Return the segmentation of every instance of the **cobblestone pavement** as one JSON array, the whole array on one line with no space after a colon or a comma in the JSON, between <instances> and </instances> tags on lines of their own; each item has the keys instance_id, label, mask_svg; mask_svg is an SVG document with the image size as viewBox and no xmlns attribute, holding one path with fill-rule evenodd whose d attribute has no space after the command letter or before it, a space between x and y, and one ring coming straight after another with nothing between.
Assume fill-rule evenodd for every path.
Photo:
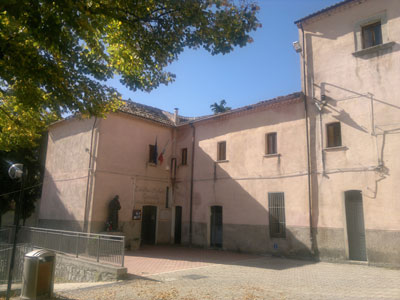
<instances>
[{"instance_id":1,"label":"cobblestone pavement","mask_svg":"<svg viewBox=\"0 0 400 300\"><path fill-rule=\"evenodd\" d=\"M338 264L321 262L317 263L306 261L268 257L259 257L236 262L216 263L188 269L175 271L143 277L135 276L129 280L98 288L83 289L67 292L62 292L58 295L58 299L122 299L149 300L170 300L174 299L187 300L213 300L221 299L244 300L271 299L393 299L400 299L400 270L396 270L372 267L364 265Z\"/></svg>"}]
</instances>

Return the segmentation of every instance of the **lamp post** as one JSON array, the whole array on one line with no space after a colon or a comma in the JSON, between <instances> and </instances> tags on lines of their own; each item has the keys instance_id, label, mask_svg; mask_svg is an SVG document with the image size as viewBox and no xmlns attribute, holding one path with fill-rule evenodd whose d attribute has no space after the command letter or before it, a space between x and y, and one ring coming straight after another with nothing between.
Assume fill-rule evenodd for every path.
<instances>
[{"instance_id":1,"label":"lamp post","mask_svg":"<svg viewBox=\"0 0 400 300\"><path fill-rule=\"evenodd\" d=\"M17 242L17 238L19 227L20 215L22 207L22 203L24 194L24 187L26 175L26 170L23 164L14 164L9 168L8 173L11 179L17 180L21 180L21 188L18 201L17 201L15 209L15 213L14 224L15 228L14 230L13 245L10 264L8 280L6 299L8 300L10 299L10 295L13 275L14 267L15 255Z\"/></svg>"}]
</instances>

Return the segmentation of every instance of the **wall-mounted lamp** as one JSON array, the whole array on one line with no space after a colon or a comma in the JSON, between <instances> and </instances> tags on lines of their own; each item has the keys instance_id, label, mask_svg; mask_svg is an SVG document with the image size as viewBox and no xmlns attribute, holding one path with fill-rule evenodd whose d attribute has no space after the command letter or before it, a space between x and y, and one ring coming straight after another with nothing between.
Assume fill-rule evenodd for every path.
<instances>
[{"instance_id":1,"label":"wall-mounted lamp","mask_svg":"<svg viewBox=\"0 0 400 300\"><path fill-rule=\"evenodd\" d=\"M321 103L325 106L327 103L326 95L324 94L322 94L321 97Z\"/></svg>"},{"instance_id":2,"label":"wall-mounted lamp","mask_svg":"<svg viewBox=\"0 0 400 300\"><path fill-rule=\"evenodd\" d=\"M297 53L298 53L302 52L302 48L299 42L300 41L297 41L293 42L293 47L296 52Z\"/></svg>"}]
</instances>

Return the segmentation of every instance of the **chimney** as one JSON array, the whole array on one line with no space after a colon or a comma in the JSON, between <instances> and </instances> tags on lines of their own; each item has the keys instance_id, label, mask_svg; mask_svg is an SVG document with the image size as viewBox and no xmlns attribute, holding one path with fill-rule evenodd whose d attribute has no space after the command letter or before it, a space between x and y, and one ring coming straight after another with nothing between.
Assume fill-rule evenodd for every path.
<instances>
[{"instance_id":1,"label":"chimney","mask_svg":"<svg viewBox=\"0 0 400 300\"><path fill-rule=\"evenodd\" d=\"M174 111L174 123L175 125L179 125L179 117L178 113L179 109L177 108L175 108Z\"/></svg>"}]
</instances>

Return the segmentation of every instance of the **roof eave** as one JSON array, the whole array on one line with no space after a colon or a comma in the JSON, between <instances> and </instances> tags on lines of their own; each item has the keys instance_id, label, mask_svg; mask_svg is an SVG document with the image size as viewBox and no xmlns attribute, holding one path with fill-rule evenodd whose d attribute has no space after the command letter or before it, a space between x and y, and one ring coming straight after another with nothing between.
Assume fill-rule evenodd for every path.
<instances>
[{"instance_id":1,"label":"roof eave","mask_svg":"<svg viewBox=\"0 0 400 300\"><path fill-rule=\"evenodd\" d=\"M191 124L216 119L220 119L220 118L256 109L261 107L265 107L279 105L297 100L302 100L303 92L297 92L284 96L282 96L263 101L250 105L231 110L226 112L199 118L182 124L177 125L176 127L182 127Z\"/></svg>"},{"instance_id":2,"label":"roof eave","mask_svg":"<svg viewBox=\"0 0 400 300\"><path fill-rule=\"evenodd\" d=\"M324 9L318 11L300 19L294 22L298 27L300 27L302 23L319 15L327 12L349 3L351 2L358 1L356 0L345 0L328 7L327 7Z\"/></svg>"}]
</instances>

